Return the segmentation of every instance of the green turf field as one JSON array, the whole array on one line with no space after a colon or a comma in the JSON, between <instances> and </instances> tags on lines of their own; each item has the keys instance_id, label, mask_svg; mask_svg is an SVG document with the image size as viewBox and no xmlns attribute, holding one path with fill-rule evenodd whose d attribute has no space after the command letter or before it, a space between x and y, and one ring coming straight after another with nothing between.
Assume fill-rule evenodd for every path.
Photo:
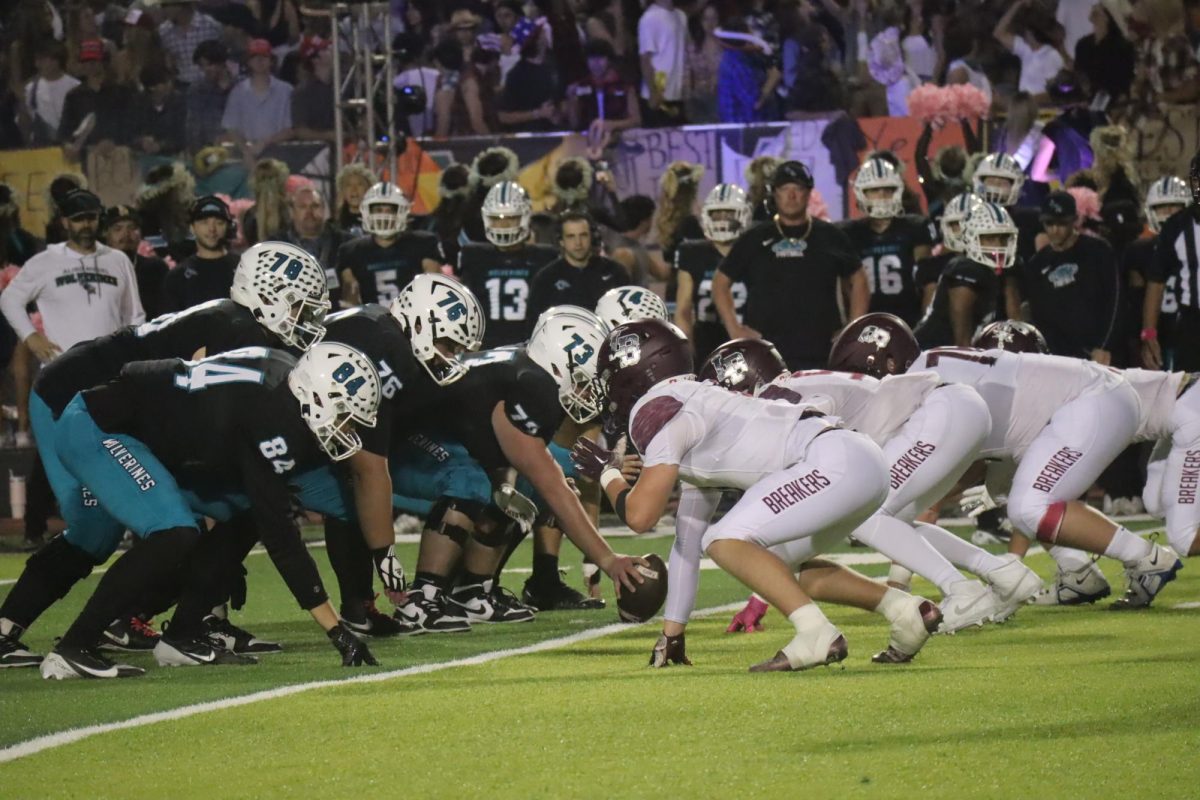
<instances>
[{"instance_id":1,"label":"green turf field","mask_svg":"<svg viewBox=\"0 0 1200 800\"><path fill-rule=\"evenodd\" d=\"M711 615L689 628L689 651L696 667L650 671L644 665L656 635L656 626L614 627L615 611L544 614L531 624L372 643L384 667L353 672L336 666L336 654L292 602L264 555L251 556L251 606L235 621L287 647L253 667L159 669L148 655L128 659L151 669L145 678L121 681L43 682L34 670L0 671L0 749L56 732L312 681L333 681L549 643L535 653L487 656L483 663L406 673L383 680L320 687L272 699L100 734L0 764L0 798L81 797L636 797L711 798L787 797L1196 797L1195 751L1200 738L1200 646L1196 637L1198 610L1173 606L1200 601L1200 570L1185 569L1150 611L1119 616L1102 608L1024 608L1010 624L933 639L913 665L872 665L868 657L886 644L886 623L865 612L826 608L849 639L846 666L798 674L747 675L746 666L771 655L790 637L785 620L769 613L764 634L726 636L727 611ZM84 585L38 623L25 641L44 651L87 595ZM743 600L744 590L718 571L705 571L698 606L705 609ZM617 549L666 552L670 538L615 541ZM0 556L0 579L19 575L23 556ZM1051 561L1041 554L1029 562L1048 575ZM528 565L527 546L513 560L516 568ZM1107 563L1105 572L1117 586L1121 575ZM585 641L554 642L589 630ZM406 563L412 564L413 546L403 546ZM519 592L523 574L506 582ZM578 581L577 562L567 578Z\"/></svg>"}]
</instances>

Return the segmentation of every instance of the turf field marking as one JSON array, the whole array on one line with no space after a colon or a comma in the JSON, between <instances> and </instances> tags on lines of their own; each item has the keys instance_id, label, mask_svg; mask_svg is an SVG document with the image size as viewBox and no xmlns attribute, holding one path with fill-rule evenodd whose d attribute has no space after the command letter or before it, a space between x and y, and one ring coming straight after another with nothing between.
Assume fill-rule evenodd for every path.
<instances>
[{"instance_id":1,"label":"turf field marking","mask_svg":"<svg viewBox=\"0 0 1200 800\"><path fill-rule=\"evenodd\" d=\"M639 626L622 623L615 623L565 636L549 639L519 648L491 651L464 658L418 665L401 669L360 675L351 678L316 681L290 685L138 716L123 721L93 725L40 736L0 749L0 763L5 763L106 733L186 718L205 713L233 708L330 687L377 682L461 667L475 666L513 657L566 647L632 629ZM692 616L699 617L739 610L743 607L744 601L698 610Z\"/></svg>"}]
</instances>

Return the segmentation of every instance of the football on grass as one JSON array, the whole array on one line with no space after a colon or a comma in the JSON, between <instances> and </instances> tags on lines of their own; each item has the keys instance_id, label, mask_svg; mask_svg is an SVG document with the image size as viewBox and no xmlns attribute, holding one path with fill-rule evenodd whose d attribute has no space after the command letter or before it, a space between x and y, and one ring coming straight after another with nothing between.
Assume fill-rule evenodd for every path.
<instances>
[{"instance_id":1,"label":"football on grass","mask_svg":"<svg viewBox=\"0 0 1200 800\"><path fill-rule=\"evenodd\" d=\"M625 622L636 623L645 622L656 615L666 599L668 588L668 577L667 566L658 554L648 554L642 557L648 562L648 566L636 566L644 579L643 583L637 585L637 590L633 592L623 588L617 602L620 619Z\"/></svg>"}]
</instances>

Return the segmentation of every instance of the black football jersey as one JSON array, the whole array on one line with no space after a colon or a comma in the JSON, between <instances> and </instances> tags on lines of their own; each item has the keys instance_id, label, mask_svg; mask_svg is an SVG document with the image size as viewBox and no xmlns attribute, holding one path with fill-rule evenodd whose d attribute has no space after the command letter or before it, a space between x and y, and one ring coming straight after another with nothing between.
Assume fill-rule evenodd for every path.
<instances>
[{"instance_id":1,"label":"black football jersey","mask_svg":"<svg viewBox=\"0 0 1200 800\"><path fill-rule=\"evenodd\" d=\"M949 250L945 250L938 254L922 260L917 264L915 281L919 296L923 297L926 287L931 284L936 284L949 262L961 254Z\"/></svg>"},{"instance_id":2,"label":"black football jersey","mask_svg":"<svg viewBox=\"0 0 1200 800\"><path fill-rule=\"evenodd\" d=\"M444 262L437 236L423 231L406 231L398 236L389 247L381 247L370 234L352 240L339 247L337 255L337 273L349 268L359 284L362 302L388 305L415 276L423 273L423 260Z\"/></svg>"},{"instance_id":3,"label":"black football jersey","mask_svg":"<svg viewBox=\"0 0 1200 800\"><path fill-rule=\"evenodd\" d=\"M891 313L913 325L921 314L920 296L915 282L916 262L914 251L918 246L931 245L933 237L930 224L923 218L911 215L895 218L884 232L878 234L870 228L870 219L857 219L844 224L843 230L850 239L860 257L867 276L871 292L870 311Z\"/></svg>"},{"instance_id":4,"label":"black football jersey","mask_svg":"<svg viewBox=\"0 0 1200 800\"><path fill-rule=\"evenodd\" d=\"M488 349L525 342L537 318L532 316L529 304L533 276L542 268L558 257L558 250L545 245L531 244L512 250L503 251L491 244L467 243L460 250L458 264L458 276L472 291L484 306L487 316L483 348Z\"/></svg>"},{"instance_id":5,"label":"black football jersey","mask_svg":"<svg viewBox=\"0 0 1200 800\"><path fill-rule=\"evenodd\" d=\"M993 318L1001 284L995 270L961 255L953 258L948 262L939 278L934 298L924 316L913 331L923 350L938 347L956 345L950 314L950 290L957 287L969 287L976 293L971 324L972 334Z\"/></svg>"},{"instance_id":6,"label":"black football jersey","mask_svg":"<svg viewBox=\"0 0 1200 800\"><path fill-rule=\"evenodd\" d=\"M259 323L248 309L228 299L208 301L176 313L166 314L140 325L126 327L109 335L77 344L43 368L33 388L57 418L76 393L116 378L123 366L131 362L172 358L190 359L202 348L210 355L248 346L281 346L279 340Z\"/></svg>"},{"instance_id":7,"label":"black football jersey","mask_svg":"<svg viewBox=\"0 0 1200 800\"><path fill-rule=\"evenodd\" d=\"M412 352L411 344L402 331L399 323L386 308L376 303L333 314L326 319L326 342L338 342L355 348L367 356L376 367L380 380L381 396L375 428L359 430L364 450L379 455L387 456L395 420L428 401L438 388Z\"/></svg>"},{"instance_id":8,"label":"black football jersey","mask_svg":"<svg viewBox=\"0 0 1200 800\"><path fill-rule=\"evenodd\" d=\"M694 315L693 342L697 364L701 363L717 347L729 339L712 298L712 280L723 257L714 245L705 239L684 241L675 249L675 270L688 273L692 281L692 306ZM735 280L730 287L738 320L741 321L747 296L747 288L744 282Z\"/></svg>"},{"instance_id":9,"label":"black football jersey","mask_svg":"<svg viewBox=\"0 0 1200 800\"><path fill-rule=\"evenodd\" d=\"M530 359L521 347L504 347L467 355L464 360L470 368L466 375L442 390L435 408L431 406L418 426L433 430L461 443L488 472L509 466L490 423L493 409L502 402L506 416L516 429L549 443L566 417L558 398L558 388L552 377Z\"/></svg>"}]
</instances>

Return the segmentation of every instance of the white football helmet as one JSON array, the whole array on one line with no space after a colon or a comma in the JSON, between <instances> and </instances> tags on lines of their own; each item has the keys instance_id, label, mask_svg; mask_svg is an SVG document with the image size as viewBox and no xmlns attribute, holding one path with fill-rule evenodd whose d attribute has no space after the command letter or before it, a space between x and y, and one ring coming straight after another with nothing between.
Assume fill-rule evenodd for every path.
<instances>
[{"instance_id":1,"label":"white football helmet","mask_svg":"<svg viewBox=\"0 0 1200 800\"><path fill-rule=\"evenodd\" d=\"M318 260L301 248L284 242L266 241L255 245L242 254L234 273L230 294L231 300L249 309L260 323L287 344L305 351L321 340L325 333L323 323L330 306L326 276Z\"/></svg>"},{"instance_id":2,"label":"white football helmet","mask_svg":"<svg viewBox=\"0 0 1200 800\"><path fill-rule=\"evenodd\" d=\"M334 461L344 460L359 451L362 445L357 429L361 426L374 427L380 398L380 379L371 361L359 351L341 343L325 342L314 346L300 358L288 377L289 388L300 404L301 415L318 440L325 453Z\"/></svg>"},{"instance_id":3,"label":"white football helmet","mask_svg":"<svg viewBox=\"0 0 1200 800\"><path fill-rule=\"evenodd\" d=\"M969 192L964 192L951 199L946 205L940 221L940 225L944 247L949 251L960 253L966 248L963 239L963 225L974 207L982 202L977 196Z\"/></svg>"},{"instance_id":4,"label":"white football helmet","mask_svg":"<svg viewBox=\"0 0 1200 800\"><path fill-rule=\"evenodd\" d=\"M370 187L360 203L362 230L366 233L386 238L394 237L406 229L412 204L400 188L389 182L379 182Z\"/></svg>"},{"instance_id":5,"label":"white football helmet","mask_svg":"<svg viewBox=\"0 0 1200 800\"><path fill-rule=\"evenodd\" d=\"M502 247L521 243L529 237L532 212L532 204L524 188L514 181L504 181L493 186L488 192L482 204L482 215L486 238L494 245ZM515 226L496 225L501 220L515 219L519 220Z\"/></svg>"},{"instance_id":6,"label":"white football helmet","mask_svg":"<svg viewBox=\"0 0 1200 800\"><path fill-rule=\"evenodd\" d=\"M591 311L579 306L564 304L550 307L538 317L533 330L533 336L553 317L557 315L571 315L594 324L604 330L607 336L610 327Z\"/></svg>"},{"instance_id":7,"label":"white football helmet","mask_svg":"<svg viewBox=\"0 0 1200 800\"><path fill-rule=\"evenodd\" d=\"M410 342L414 354L437 384L443 386L451 384L466 374L468 367L455 355L444 354L436 347L438 340L450 340L456 350L475 351L481 346L485 328L485 317L481 305L471 290L455 278L438 273L422 273L406 285L391 303L390 312L399 321Z\"/></svg>"},{"instance_id":8,"label":"white football helmet","mask_svg":"<svg viewBox=\"0 0 1200 800\"><path fill-rule=\"evenodd\" d=\"M979 202L972 210L963 224L962 234L966 256L976 262L1000 272L1013 266L1015 262L1018 236L1018 231L1007 211L999 205L987 202ZM1006 237L1002 245L985 245L980 241L983 236L1000 235Z\"/></svg>"},{"instance_id":9,"label":"white football helmet","mask_svg":"<svg viewBox=\"0 0 1200 800\"><path fill-rule=\"evenodd\" d=\"M1158 212L1159 207L1172 206L1189 206L1193 203L1191 193L1186 181L1176 176L1166 176L1155 181L1147 192L1144 209L1148 223L1152 231L1156 234L1161 231L1162 224L1169 215L1160 216Z\"/></svg>"},{"instance_id":10,"label":"white football helmet","mask_svg":"<svg viewBox=\"0 0 1200 800\"><path fill-rule=\"evenodd\" d=\"M597 417L604 406L604 393L597 375L599 353L606 337L606 330L595 320L570 312L545 315L539 319L539 326L527 344L526 351L529 358L550 374L556 382L561 406L575 422L583 424Z\"/></svg>"},{"instance_id":11,"label":"white football helmet","mask_svg":"<svg viewBox=\"0 0 1200 800\"><path fill-rule=\"evenodd\" d=\"M973 175L973 192L985 201L1003 206L1015 205L1018 201L1021 189L1025 181L1025 175L1019 163L1010 155L1002 153L994 153L986 156L979 163ZM988 178L1008 180L1008 188L990 187L986 184Z\"/></svg>"},{"instance_id":12,"label":"white football helmet","mask_svg":"<svg viewBox=\"0 0 1200 800\"><path fill-rule=\"evenodd\" d=\"M752 210L745 191L739 185L728 183L716 185L709 193L701 208L700 221L705 237L714 242L728 242L734 240L751 225ZM717 212L724 212L716 216Z\"/></svg>"},{"instance_id":13,"label":"white football helmet","mask_svg":"<svg viewBox=\"0 0 1200 800\"><path fill-rule=\"evenodd\" d=\"M656 293L649 289L633 285L613 288L605 293L597 303L595 314L611 329L622 323L644 319L668 320L668 313L665 303Z\"/></svg>"},{"instance_id":14,"label":"white football helmet","mask_svg":"<svg viewBox=\"0 0 1200 800\"><path fill-rule=\"evenodd\" d=\"M854 183L854 192L859 209L870 218L882 219L899 217L903 212L903 200L904 180L894 165L881 158L870 158L865 161L857 172ZM867 190L890 189L890 195L885 198L872 199L867 197Z\"/></svg>"}]
</instances>

